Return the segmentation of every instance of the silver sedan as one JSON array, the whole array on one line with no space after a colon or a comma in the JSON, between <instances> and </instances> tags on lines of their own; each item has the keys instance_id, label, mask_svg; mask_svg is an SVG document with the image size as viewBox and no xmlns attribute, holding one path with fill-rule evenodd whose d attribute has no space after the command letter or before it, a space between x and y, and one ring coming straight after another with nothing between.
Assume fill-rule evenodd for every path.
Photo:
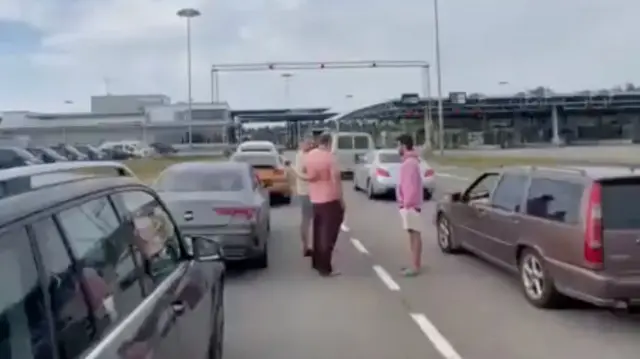
<instances>
[{"instance_id":1,"label":"silver sedan","mask_svg":"<svg viewBox=\"0 0 640 359\"><path fill-rule=\"evenodd\" d=\"M268 264L268 253L267 248L270 231L270 210L269 195L260 184L253 169L247 163L223 162L184 162L169 166L159 176L153 186L159 194L176 220L181 231L185 235L213 237L221 243L225 261L247 261L255 268L266 268Z\"/></svg>"},{"instance_id":2,"label":"silver sedan","mask_svg":"<svg viewBox=\"0 0 640 359\"><path fill-rule=\"evenodd\" d=\"M364 190L370 199L381 195L388 194L394 194L398 183L400 166L402 161L400 154L394 149L382 149L368 152L364 157L358 159L354 170L353 183L354 191ZM425 160L421 160L420 165L425 199L430 199L434 189L435 181L435 173Z\"/></svg>"}]
</instances>

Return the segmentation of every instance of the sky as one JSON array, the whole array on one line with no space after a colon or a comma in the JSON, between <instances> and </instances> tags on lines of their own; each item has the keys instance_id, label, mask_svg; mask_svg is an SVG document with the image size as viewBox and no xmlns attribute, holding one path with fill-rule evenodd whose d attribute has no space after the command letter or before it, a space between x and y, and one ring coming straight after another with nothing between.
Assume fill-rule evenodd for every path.
<instances>
[{"instance_id":1,"label":"sky","mask_svg":"<svg viewBox=\"0 0 640 359\"><path fill-rule=\"evenodd\" d=\"M175 101L185 101L187 96L186 20L175 15L181 7L195 7L202 15L192 20L193 101L211 101L209 69L215 63L241 63L301 61L408 60L426 61L435 65L434 13L432 0L6 0L0 0L0 110L63 111L88 111L90 95L160 93L168 95ZM479 92L487 94L513 93L543 85L561 92L604 88L640 80L640 43L635 35L640 4L637 0L580 1L576 0L441 0L439 6L442 80L443 95L453 91ZM420 71L416 69L296 71L289 84L289 96L285 94L285 82L279 71L221 74L220 97L237 109L260 108L326 106L343 111L422 91ZM432 70L432 94L437 94L436 75Z\"/></svg>"}]
</instances>

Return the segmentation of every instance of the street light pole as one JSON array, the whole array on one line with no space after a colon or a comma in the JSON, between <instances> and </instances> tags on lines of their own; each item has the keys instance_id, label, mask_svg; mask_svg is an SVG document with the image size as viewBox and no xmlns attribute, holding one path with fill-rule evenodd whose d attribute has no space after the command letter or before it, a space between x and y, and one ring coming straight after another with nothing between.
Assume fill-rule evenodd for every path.
<instances>
[{"instance_id":1,"label":"street light pole","mask_svg":"<svg viewBox=\"0 0 640 359\"><path fill-rule=\"evenodd\" d=\"M202 15L198 10L191 8L185 8L178 11L177 14L180 17L186 18L187 28L187 60L188 94L188 98L187 102L188 106L188 142L190 148L193 144L192 113L192 70L191 47L191 19L195 17Z\"/></svg>"},{"instance_id":2,"label":"street light pole","mask_svg":"<svg viewBox=\"0 0 640 359\"><path fill-rule=\"evenodd\" d=\"M285 107L289 108L291 106L290 99L290 83L291 79L295 76L291 73L284 73L280 75L284 80L284 93ZM296 121L296 134L299 140L300 137L300 133L301 129L300 121Z\"/></svg>"},{"instance_id":3,"label":"street light pole","mask_svg":"<svg viewBox=\"0 0 640 359\"><path fill-rule=\"evenodd\" d=\"M351 100L353 97L353 95L352 94L349 94L345 95L345 103L347 106L346 110L345 108L345 113L350 110L349 109ZM339 117L335 120L336 132L340 132L340 117Z\"/></svg>"},{"instance_id":4,"label":"street light pole","mask_svg":"<svg viewBox=\"0 0 640 359\"><path fill-rule=\"evenodd\" d=\"M433 0L434 12L435 42L437 85L438 103L438 113L439 141L438 141L440 156L444 155L444 128L443 107L442 84L441 56L440 51L439 17L439 13L438 0Z\"/></svg>"}]
</instances>

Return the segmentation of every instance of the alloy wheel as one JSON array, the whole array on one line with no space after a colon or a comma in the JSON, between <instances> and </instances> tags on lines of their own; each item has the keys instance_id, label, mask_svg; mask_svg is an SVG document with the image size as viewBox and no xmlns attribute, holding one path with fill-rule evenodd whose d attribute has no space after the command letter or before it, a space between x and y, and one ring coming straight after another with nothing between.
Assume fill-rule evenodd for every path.
<instances>
[{"instance_id":1,"label":"alloy wheel","mask_svg":"<svg viewBox=\"0 0 640 359\"><path fill-rule=\"evenodd\" d=\"M539 301L544 296L545 280L545 274L542 265L536 256L528 254L523 260L521 274L526 294L533 300Z\"/></svg>"},{"instance_id":2,"label":"alloy wheel","mask_svg":"<svg viewBox=\"0 0 640 359\"><path fill-rule=\"evenodd\" d=\"M441 217L438 222L438 229L437 233L438 239L439 244L442 249L446 249L450 248L451 244L451 233L448 221L445 217Z\"/></svg>"}]
</instances>

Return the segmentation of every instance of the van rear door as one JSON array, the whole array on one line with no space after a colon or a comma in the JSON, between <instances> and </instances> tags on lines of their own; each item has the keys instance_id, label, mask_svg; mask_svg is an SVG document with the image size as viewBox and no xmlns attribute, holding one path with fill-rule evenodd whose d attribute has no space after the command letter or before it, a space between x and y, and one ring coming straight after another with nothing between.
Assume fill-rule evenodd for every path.
<instances>
[{"instance_id":1,"label":"van rear door","mask_svg":"<svg viewBox=\"0 0 640 359\"><path fill-rule=\"evenodd\" d=\"M619 276L635 276L640 275L640 177L601 181L603 239L604 251L604 267L607 272Z\"/></svg>"}]
</instances>

